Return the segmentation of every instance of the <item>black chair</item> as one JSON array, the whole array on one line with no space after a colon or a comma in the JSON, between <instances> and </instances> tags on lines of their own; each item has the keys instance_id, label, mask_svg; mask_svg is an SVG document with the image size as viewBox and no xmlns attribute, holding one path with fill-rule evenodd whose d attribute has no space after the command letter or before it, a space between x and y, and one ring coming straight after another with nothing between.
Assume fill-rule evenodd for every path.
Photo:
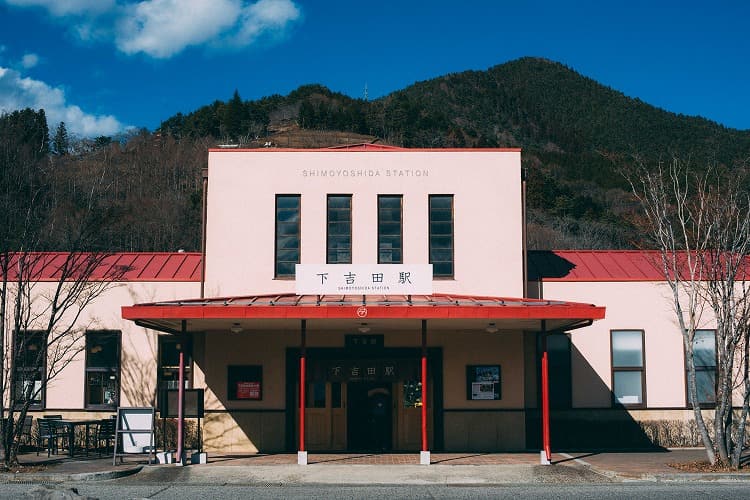
<instances>
[{"instance_id":1,"label":"black chair","mask_svg":"<svg viewBox=\"0 0 750 500\"><path fill-rule=\"evenodd\" d=\"M71 446L67 443L68 439L68 434L66 433L64 428L61 428L59 425L55 427L55 431L57 435L59 440L62 440L62 447ZM41 418L54 422L54 420L62 420L62 415L58 414L49 414L44 416Z\"/></svg>"},{"instance_id":2,"label":"black chair","mask_svg":"<svg viewBox=\"0 0 750 500\"><path fill-rule=\"evenodd\" d=\"M47 419L43 418L37 420L37 457L39 452L46 440L46 445L48 457L53 453L57 455L58 447L58 441L60 437L58 433L58 426L54 424L54 419Z\"/></svg>"},{"instance_id":3,"label":"black chair","mask_svg":"<svg viewBox=\"0 0 750 500\"><path fill-rule=\"evenodd\" d=\"M103 442L105 453L109 453L110 447L116 436L116 422L114 418L107 418L99 421L96 432L96 446L101 456L103 448L100 446Z\"/></svg>"}]
</instances>

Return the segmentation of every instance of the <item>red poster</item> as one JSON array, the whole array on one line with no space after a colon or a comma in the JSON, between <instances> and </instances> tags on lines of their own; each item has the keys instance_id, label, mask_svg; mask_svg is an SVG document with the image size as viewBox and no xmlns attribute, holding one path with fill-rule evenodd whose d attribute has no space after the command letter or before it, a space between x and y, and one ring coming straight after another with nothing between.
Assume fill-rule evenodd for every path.
<instances>
[{"instance_id":1,"label":"red poster","mask_svg":"<svg viewBox=\"0 0 750 500\"><path fill-rule=\"evenodd\" d=\"M260 382L237 382L237 399L242 399L259 400L261 387Z\"/></svg>"}]
</instances>

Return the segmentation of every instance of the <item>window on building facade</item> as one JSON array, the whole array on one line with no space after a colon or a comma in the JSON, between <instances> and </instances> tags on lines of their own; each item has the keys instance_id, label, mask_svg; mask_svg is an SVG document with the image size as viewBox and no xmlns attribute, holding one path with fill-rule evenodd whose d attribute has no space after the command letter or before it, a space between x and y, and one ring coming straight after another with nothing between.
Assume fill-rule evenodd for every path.
<instances>
[{"instance_id":1,"label":"window on building facade","mask_svg":"<svg viewBox=\"0 0 750 500\"><path fill-rule=\"evenodd\" d=\"M120 358L120 332L112 331L91 331L86 333L86 398L85 403L87 408L100 408L113 409L118 406L119 398Z\"/></svg>"},{"instance_id":2,"label":"window on building facade","mask_svg":"<svg viewBox=\"0 0 750 500\"><path fill-rule=\"evenodd\" d=\"M433 276L440 278L452 278L454 274L454 234L453 211L453 195L429 195L429 261L433 266Z\"/></svg>"},{"instance_id":3,"label":"window on building facade","mask_svg":"<svg viewBox=\"0 0 750 500\"><path fill-rule=\"evenodd\" d=\"M327 202L327 264L350 264L352 261L352 195L328 195Z\"/></svg>"},{"instance_id":4,"label":"window on building facade","mask_svg":"<svg viewBox=\"0 0 750 500\"><path fill-rule=\"evenodd\" d=\"M300 227L301 195L276 195L275 254L275 278L293 278L295 274L295 265L300 263L301 237Z\"/></svg>"},{"instance_id":5,"label":"window on building facade","mask_svg":"<svg viewBox=\"0 0 750 500\"><path fill-rule=\"evenodd\" d=\"M549 394L550 407L553 409L569 409L571 406L572 386L571 377L571 346L570 337L565 334L551 334L546 337L549 366L548 364Z\"/></svg>"},{"instance_id":6,"label":"window on building facade","mask_svg":"<svg viewBox=\"0 0 750 500\"><path fill-rule=\"evenodd\" d=\"M46 358L47 352L44 332L38 331L24 331L14 335L14 366L13 399L17 405L21 405L30 400L30 409L42 409L44 405L44 398L43 383L46 372Z\"/></svg>"},{"instance_id":7,"label":"window on building facade","mask_svg":"<svg viewBox=\"0 0 750 500\"><path fill-rule=\"evenodd\" d=\"M612 330L611 334L612 376L612 387L614 403L626 406L645 406L645 374L644 351L644 332L640 330Z\"/></svg>"},{"instance_id":8,"label":"window on building facade","mask_svg":"<svg viewBox=\"0 0 750 500\"><path fill-rule=\"evenodd\" d=\"M402 195L378 195L378 264L399 264L403 263L403 243L402 220L402 203L403 199Z\"/></svg>"},{"instance_id":9,"label":"window on building facade","mask_svg":"<svg viewBox=\"0 0 750 500\"><path fill-rule=\"evenodd\" d=\"M165 389L179 389L179 351L184 348L184 372L185 388L191 388L192 384L192 346L190 342L186 342L178 338L161 336L159 338L159 348L158 385L159 389L158 394L160 408Z\"/></svg>"},{"instance_id":10,"label":"window on building facade","mask_svg":"<svg viewBox=\"0 0 750 500\"><path fill-rule=\"evenodd\" d=\"M693 341L693 348L698 401L700 405L711 406L716 403L716 369L717 365L716 350L716 339L715 330L702 329L704 330L696 330Z\"/></svg>"}]
</instances>

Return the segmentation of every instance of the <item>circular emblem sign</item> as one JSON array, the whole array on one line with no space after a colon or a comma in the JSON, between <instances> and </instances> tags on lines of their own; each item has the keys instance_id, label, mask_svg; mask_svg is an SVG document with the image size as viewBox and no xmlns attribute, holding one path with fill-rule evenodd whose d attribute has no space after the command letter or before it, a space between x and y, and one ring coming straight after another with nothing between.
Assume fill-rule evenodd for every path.
<instances>
[{"instance_id":1,"label":"circular emblem sign","mask_svg":"<svg viewBox=\"0 0 750 500\"><path fill-rule=\"evenodd\" d=\"M357 308L356 313L357 317L362 318L366 317L368 312L366 307L365 306L361 306Z\"/></svg>"}]
</instances>

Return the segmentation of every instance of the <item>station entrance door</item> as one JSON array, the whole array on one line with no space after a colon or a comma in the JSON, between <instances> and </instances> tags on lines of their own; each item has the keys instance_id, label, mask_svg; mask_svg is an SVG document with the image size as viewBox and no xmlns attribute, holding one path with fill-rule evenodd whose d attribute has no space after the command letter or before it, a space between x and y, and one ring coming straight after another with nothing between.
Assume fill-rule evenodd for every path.
<instances>
[{"instance_id":1,"label":"station entrance door","mask_svg":"<svg viewBox=\"0 0 750 500\"><path fill-rule=\"evenodd\" d=\"M421 444L421 387L417 357L352 358L341 360L341 350L318 349L308 356L305 420L305 448L310 451L343 451L360 452L419 451ZM441 415L442 401L441 393L442 375L428 369L428 440L433 450L437 424L442 429ZM294 389L286 398L293 410L288 413L287 427L293 438L289 442L291 451L297 446L299 437L298 383L286 385ZM287 369L287 373L298 381L299 371ZM288 361L297 365L293 355ZM441 366L439 360L430 365ZM402 354L407 349L400 349L397 354Z\"/></svg>"}]
</instances>

